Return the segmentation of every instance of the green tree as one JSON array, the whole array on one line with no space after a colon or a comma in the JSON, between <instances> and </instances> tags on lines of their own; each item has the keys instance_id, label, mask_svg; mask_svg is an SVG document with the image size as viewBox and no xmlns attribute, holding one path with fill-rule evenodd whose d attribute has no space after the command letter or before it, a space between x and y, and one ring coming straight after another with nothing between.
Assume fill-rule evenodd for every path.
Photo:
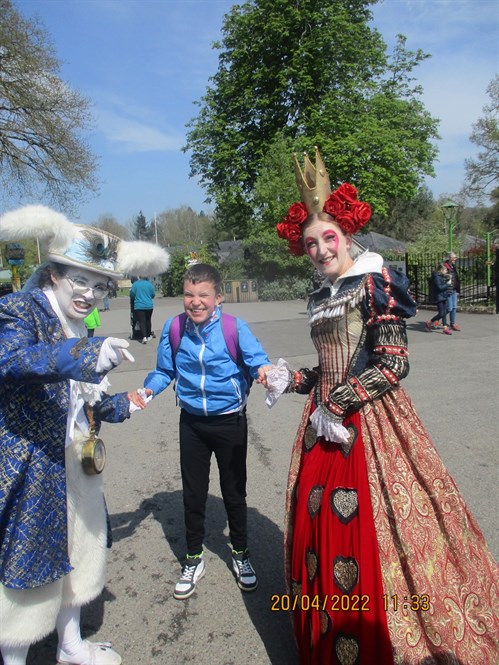
<instances>
[{"instance_id":1,"label":"green tree","mask_svg":"<svg viewBox=\"0 0 499 665\"><path fill-rule=\"evenodd\" d=\"M485 215L484 220L487 230L491 231L498 230L497 237L499 237L499 187L497 187L491 192L491 197L493 204L488 210Z\"/></svg>"},{"instance_id":2,"label":"green tree","mask_svg":"<svg viewBox=\"0 0 499 665\"><path fill-rule=\"evenodd\" d=\"M95 226L122 239L126 240L130 240L130 234L129 230L118 222L115 217L110 214L105 214L100 216L98 220L95 224Z\"/></svg>"},{"instance_id":3,"label":"green tree","mask_svg":"<svg viewBox=\"0 0 499 665\"><path fill-rule=\"evenodd\" d=\"M213 220L204 213L196 213L190 206L182 206L179 208L162 212L158 215L156 221L158 233L158 239L163 246L174 245L199 245L208 241Z\"/></svg>"},{"instance_id":4,"label":"green tree","mask_svg":"<svg viewBox=\"0 0 499 665\"><path fill-rule=\"evenodd\" d=\"M133 222L133 229L132 233L133 237L138 240L150 240L154 233L154 229L148 224L146 218L141 210Z\"/></svg>"},{"instance_id":5,"label":"green tree","mask_svg":"<svg viewBox=\"0 0 499 665\"><path fill-rule=\"evenodd\" d=\"M197 249L182 247L176 248L171 252L170 259L170 263L168 271L161 276L162 295L171 297L183 294L183 276L188 266L188 260L192 251L196 251L199 263L206 263L220 270L220 267L216 256L208 246L204 245Z\"/></svg>"},{"instance_id":6,"label":"green tree","mask_svg":"<svg viewBox=\"0 0 499 665\"><path fill-rule=\"evenodd\" d=\"M491 191L499 185L499 126L498 122L499 104L499 75L492 80L487 89L491 102L483 108L484 115L474 124L470 140L482 149L476 159L465 159L465 166L467 182L464 188L465 194L480 201L486 193L490 196Z\"/></svg>"},{"instance_id":7,"label":"green tree","mask_svg":"<svg viewBox=\"0 0 499 665\"><path fill-rule=\"evenodd\" d=\"M367 230L374 231L396 238L402 241L412 241L426 228L427 220L432 218L435 211L436 205L431 192L427 186L425 185L419 187L414 197L410 201L399 199L390 201L389 211L386 217L374 214Z\"/></svg>"},{"instance_id":8,"label":"green tree","mask_svg":"<svg viewBox=\"0 0 499 665\"><path fill-rule=\"evenodd\" d=\"M25 20L13 6L10 0L0 0L0 179L5 200L32 197L56 204L69 213L75 211L78 202L97 189L95 174L96 161L82 135L92 124L88 101L59 78L60 65L46 31L37 20Z\"/></svg>"},{"instance_id":9,"label":"green tree","mask_svg":"<svg viewBox=\"0 0 499 665\"><path fill-rule=\"evenodd\" d=\"M371 0L248 0L243 4L234 6L224 19L222 41L213 45L220 50L218 70L200 103L198 116L190 121L185 150L191 150L191 175L198 176L215 208L219 226L233 230L236 237L246 237L255 215L255 185L260 175L267 150L279 136L296 150L311 149L317 143L330 170L332 185L348 180L357 185L365 199L370 201L378 214L386 216L392 199L411 200L425 175L432 174L436 150L432 142L437 136L437 123L424 108L419 98L422 89L412 84L411 71L428 56L421 51L411 52L406 49L404 37L400 36L393 53L389 57L380 33L369 25Z\"/></svg>"}]
</instances>

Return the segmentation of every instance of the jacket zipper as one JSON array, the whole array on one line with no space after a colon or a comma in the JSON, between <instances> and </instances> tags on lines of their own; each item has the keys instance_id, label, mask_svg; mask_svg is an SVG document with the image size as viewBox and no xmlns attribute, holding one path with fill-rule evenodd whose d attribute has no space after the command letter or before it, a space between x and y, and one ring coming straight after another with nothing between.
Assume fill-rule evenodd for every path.
<instances>
[{"instance_id":1,"label":"jacket zipper","mask_svg":"<svg viewBox=\"0 0 499 665\"><path fill-rule=\"evenodd\" d=\"M203 410L206 417L208 414L206 393L205 390L206 375L205 368L203 361L203 357L206 345L204 340L202 336L199 331L198 326L194 326L197 337L198 336L202 343L200 351L198 357L200 363L201 373L200 388L202 395Z\"/></svg>"}]
</instances>

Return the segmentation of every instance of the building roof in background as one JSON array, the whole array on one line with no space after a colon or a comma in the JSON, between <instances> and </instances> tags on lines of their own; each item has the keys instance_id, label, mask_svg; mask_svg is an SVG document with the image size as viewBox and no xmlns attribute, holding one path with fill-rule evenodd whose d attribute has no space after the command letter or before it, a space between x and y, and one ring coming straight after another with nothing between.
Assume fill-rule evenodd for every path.
<instances>
[{"instance_id":1,"label":"building roof in background","mask_svg":"<svg viewBox=\"0 0 499 665\"><path fill-rule=\"evenodd\" d=\"M461 243L461 247L460 252L466 252L476 248L486 248L486 243L485 239L484 239L467 234L460 235Z\"/></svg>"},{"instance_id":2,"label":"building roof in background","mask_svg":"<svg viewBox=\"0 0 499 665\"><path fill-rule=\"evenodd\" d=\"M243 258L243 254L242 243L240 240L236 240L232 241L220 241L217 243L218 249L218 257L221 264L232 261L235 261Z\"/></svg>"},{"instance_id":3,"label":"building roof in background","mask_svg":"<svg viewBox=\"0 0 499 665\"><path fill-rule=\"evenodd\" d=\"M375 232L370 232L360 235L355 235L354 238L367 249L370 251L389 251L396 252L401 254L406 252L406 247L405 243L388 236Z\"/></svg>"}]
</instances>

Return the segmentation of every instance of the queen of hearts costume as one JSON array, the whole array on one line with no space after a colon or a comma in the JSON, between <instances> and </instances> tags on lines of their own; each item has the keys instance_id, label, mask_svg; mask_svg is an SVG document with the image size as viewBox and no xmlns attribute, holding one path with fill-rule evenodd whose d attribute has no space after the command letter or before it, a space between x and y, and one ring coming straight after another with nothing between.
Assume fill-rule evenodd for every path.
<instances>
[{"instance_id":1,"label":"queen of hearts costume","mask_svg":"<svg viewBox=\"0 0 499 665\"><path fill-rule=\"evenodd\" d=\"M91 423L97 434L101 421L121 422L130 416L128 394L107 395L108 382L100 358L107 338L87 338L83 321L66 317L50 287L38 288L36 277L29 282L27 291L0 298L0 646L17 647L34 643L53 631L61 607L80 607L97 597L103 590L110 531L104 497L102 475L85 473L82 463L82 446L90 436ZM108 279L119 278L123 273L158 274L168 267L168 254L150 243L128 243L97 229L72 224L60 214L42 206L28 206L0 217L0 240L18 240L33 237L41 238L48 260L61 265L79 267Z\"/></svg>"},{"instance_id":2,"label":"queen of hearts costume","mask_svg":"<svg viewBox=\"0 0 499 665\"><path fill-rule=\"evenodd\" d=\"M308 311L312 340L318 352L318 367L289 371L284 363L269 376L271 403L282 390L309 395L293 447L288 483L285 534L285 573L301 665L495 665L498 661L497 638L498 633L497 566L474 519L439 456L400 383L409 370L405 319L415 314L415 304L408 292L408 281L401 273L383 268L382 257L364 251L347 271L332 283L327 279L310 296ZM306 156L304 173L295 158L297 181L302 197L277 227L279 235L288 240L292 253L303 253L300 227L311 212L326 211L345 233L354 233L369 220L370 209L357 200L356 189L344 184L331 194L327 172L317 150L315 168Z\"/></svg>"}]
</instances>

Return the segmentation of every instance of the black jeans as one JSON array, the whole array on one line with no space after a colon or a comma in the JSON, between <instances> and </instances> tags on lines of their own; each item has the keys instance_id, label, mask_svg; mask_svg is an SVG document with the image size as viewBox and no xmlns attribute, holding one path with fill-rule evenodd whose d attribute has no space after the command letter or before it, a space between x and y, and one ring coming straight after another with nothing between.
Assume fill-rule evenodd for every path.
<instances>
[{"instance_id":1,"label":"black jeans","mask_svg":"<svg viewBox=\"0 0 499 665\"><path fill-rule=\"evenodd\" d=\"M248 431L246 412L214 416L198 416L190 414L182 408L180 418L180 460L183 490L184 514L186 533L187 551L189 555L199 554L202 550L204 535L205 510L208 493L211 455L215 454L219 470L220 485L228 520L232 548L239 551L247 548L246 464Z\"/></svg>"},{"instance_id":2,"label":"black jeans","mask_svg":"<svg viewBox=\"0 0 499 665\"><path fill-rule=\"evenodd\" d=\"M134 310L134 315L135 319L139 324L142 338L146 338L151 336L151 321L153 310Z\"/></svg>"},{"instance_id":3,"label":"black jeans","mask_svg":"<svg viewBox=\"0 0 499 665\"><path fill-rule=\"evenodd\" d=\"M437 321L441 319L444 326L447 326L447 300L436 303L437 305L438 313L432 317L431 322Z\"/></svg>"}]
</instances>

